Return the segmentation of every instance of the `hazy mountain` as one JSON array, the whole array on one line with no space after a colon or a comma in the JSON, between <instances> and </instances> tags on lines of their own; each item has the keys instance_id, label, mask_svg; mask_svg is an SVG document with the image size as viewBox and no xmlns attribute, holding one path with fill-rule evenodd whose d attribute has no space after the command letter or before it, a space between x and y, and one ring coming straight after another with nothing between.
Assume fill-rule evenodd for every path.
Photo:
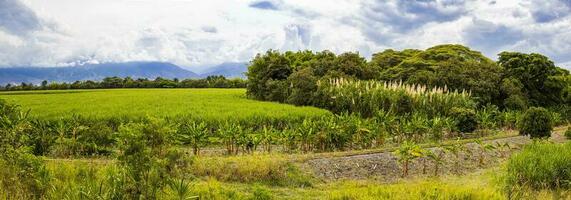
<instances>
[{"instance_id":1,"label":"hazy mountain","mask_svg":"<svg viewBox=\"0 0 571 200\"><path fill-rule=\"evenodd\" d=\"M222 63L222 64L210 67L205 72L200 75L204 77L211 75L222 75L228 78L244 78L246 77L244 73L247 72L248 63L244 62L241 63L237 62L229 62L225 63Z\"/></svg>"},{"instance_id":2,"label":"hazy mountain","mask_svg":"<svg viewBox=\"0 0 571 200\"><path fill-rule=\"evenodd\" d=\"M22 67L0 68L0 85L4 85L9 83L16 84L20 84L21 82L39 84L44 80L60 82L72 82L80 80L100 80L106 77L118 76L119 77L146 78L153 79L157 77L169 78L170 79L176 78L180 79L193 78L203 78L212 75L222 75L228 78L245 78L244 74L247 70L247 63L230 62L208 67L202 74L198 74L186 69L180 67L171 63L161 62L125 62L121 63L90 64L70 67Z\"/></svg>"},{"instance_id":3,"label":"hazy mountain","mask_svg":"<svg viewBox=\"0 0 571 200\"><path fill-rule=\"evenodd\" d=\"M114 76L123 77L129 76L133 78L146 78L153 79L157 77L186 79L184 78L198 78L200 75L170 63L160 62L125 62L123 63L92 64L70 67L24 67L0 68L0 84L4 85L8 83L19 83L24 82L37 84L44 80L62 82L72 82L80 80L100 80L106 77Z\"/></svg>"}]
</instances>

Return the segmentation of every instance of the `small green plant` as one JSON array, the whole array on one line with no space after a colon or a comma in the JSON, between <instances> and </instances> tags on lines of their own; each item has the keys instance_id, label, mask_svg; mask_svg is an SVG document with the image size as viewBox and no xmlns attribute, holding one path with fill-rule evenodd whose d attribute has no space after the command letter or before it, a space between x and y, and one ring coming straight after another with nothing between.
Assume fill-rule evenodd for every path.
<instances>
[{"instance_id":1,"label":"small green plant","mask_svg":"<svg viewBox=\"0 0 571 200\"><path fill-rule=\"evenodd\" d=\"M170 191L172 191L171 195L175 197L178 200L184 200L199 199L199 196L192 195L191 188L191 184L187 181L184 179L180 179L178 180L172 180L168 182L168 184Z\"/></svg>"},{"instance_id":2,"label":"small green plant","mask_svg":"<svg viewBox=\"0 0 571 200\"><path fill-rule=\"evenodd\" d=\"M436 150L434 151L427 151L427 156L434 164L434 176L438 176L439 172L440 166L445 163L444 157L444 153L446 153L442 150Z\"/></svg>"},{"instance_id":3,"label":"small green plant","mask_svg":"<svg viewBox=\"0 0 571 200\"><path fill-rule=\"evenodd\" d=\"M461 143L459 139L456 142L450 145L444 147L444 150L454 155L455 158L454 165L455 172L458 174L460 173L460 165L461 153L464 151L469 151L464 144Z\"/></svg>"},{"instance_id":4,"label":"small green plant","mask_svg":"<svg viewBox=\"0 0 571 200\"><path fill-rule=\"evenodd\" d=\"M520 134L523 135L528 135L532 138L547 138L551 136L551 132L553 128L553 125L551 119L551 113L547 109L539 107L532 107L527 110L519 124Z\"/></svg>"},{"instance_id":5,"label":"small green plant","mask_svg":"<svg viewBox=\"0 0 571 200\"><path fill-rule=\"evenodd\" d=\"M397 157L402 169L402 177L404 177L408 176L409 168L410 161L416 158L424 156L423 155L423 150L417 145L411 142L405 141L398 147L400 148L393 153Z\"/></svg>"},{"instance_id":6,"label":"small green plant","mask_svg":"<svg viewBox=\"0 0 571 200\"><path fill-rule=\"evenodd\" d=\"M571 140L571 127L568 127L564 134L565 137L569 140Z\"/></svg>"},{"instance_id":7,"label":"small green plant","mask_svg":"<svg viewBox=\"0 0 571 200\"><path fill-rule=\"evenodd\" d=\"M482 140L478 139L475 142L477 145L479 149L478 159L479 163L480 166L484 166L485 162L485 156L486 152L495 150L497 148L493 145L488 143L484 143Z\"/></svg>"}]
</instances>

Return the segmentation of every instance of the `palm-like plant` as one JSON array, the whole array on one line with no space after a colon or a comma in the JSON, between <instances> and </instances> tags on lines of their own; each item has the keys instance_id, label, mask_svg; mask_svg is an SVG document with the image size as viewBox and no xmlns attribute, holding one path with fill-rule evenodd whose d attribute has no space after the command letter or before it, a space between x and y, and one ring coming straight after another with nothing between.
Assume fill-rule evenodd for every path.
<instances>
[{"instance_id":1,"label":"palm-like plant","mask_svg":"<svg viewBox=\"0 0 571 200\"><path fill-rule=\"evenodd\" d=\"M423 155L423 150L417 145L411 142L405 141L399 147L394 153L402 167L402 177L404 177L408 176L409 169L409 165L410 161L416 158L424 156Z\"/></svg>"},{"instance_id":2,"label":"palm-like plant","mask_svg":"<svg viewBox=\"0 0 571 200\"><path fill-rule=\"evenodd\" d=\"M191 194L191 184L183 179L178 179L180 180L172 180L168 182L168 185L170 189L174 194L172 195L178 200L184 200L199 199L199 196L195 196Z\"/></svg>"},{"instance_id":3,"label":"palm-like plant","mask_svg":"<svg viewBox=\"0 0 571 200\"><path fill-rule=\"evenodd\" d=\"M499 112L498 107L493 105L488 105L481 109L477 112L476 113L476 117L479 123L480 127L480 128L489 129L494 128L497 126L497 122L496 118Z\"/></svg>"},{"instance_id":4,"label":"palm-like plant","mask_svg":"<svg viewBox=\"0 0 571 200\"><path fill-rule=\"evenodd\" d=\"M296 131L298 132L302 151L305 153L311 150L311 141L316 131L315 125L314 122L308 119L304 119L302 123L297 129Z\"/></svg>"},{"instance_id":5,"label":"palm-like plant","mask_svg":"<svg viewBox=\"0 0 571 200\"><path fill-rule=\"evenodd\" d=\"M485 158L485 154L486 152L494 150L496 147L490 144L486 143L479 139L478 138L475 142L477 145L479 149L479 157L478 155L479 161L479 165L482 166L484 165Z\"/></svg>"},{"instance_id":6,"label":"palm-like plant","mask_svg":"<svg viewBox=\"0 0 571 200\"><path fill-rule=\"evenodd\" d=\"M430 127L431 128L429 130L430 134L434 140L438 141L442 140L443 136L443 132L445 127L445 120L442 118L440 117L436 117L429 121Z\"/></svg>"},{"instance_id":7,"label":"palm-like plant","mask_svg":"<svg viewBox=\"0 0 571 200\"><path fill-rule=\"evenodd\" d=\"M186 145L190 145L193 149L194 155L200 155L200 150L208 141L209 134L209 130L205 122L198 123L192 120L191 122L180 125L178 132L177 138L179 142Z\"/></svg>"},{"instance_id":8,"label":"palm-like plant","mask_svg":"<svg viewBox=\"0 0 571 200\"><path fill-rule=\"evenodd\" d=\"M229 122L227 121L219 127L217 131L218 134L222 139L225 145L227 150L227 154L229 155L238 153L239 145L239 141L238 140L241 134L244 132L242 126L240 125L236 122Z\"/></svg>"},{"instance_id":9,"label":"palm-like plant","mask_svg":"<svg viewBox=\"0 0 571 200\"><path fill-rule=\"evenodd\" d=\"M266 152L270 153L272 149L272 147L274 140L275 136L275 132L272 127L263 126L263 127L260 134L260 141L263 145Z\"/></svg>"},{"instance_id":10,"label":"palm-like plant","mask_svg":"<svg viewBox=\"0 0 571 200\"><path fill-rule=\"evenodd\" d=\"M434 176L438 176L440 167L445 161L444 158L444 151L437 151L439 152L433 151L427 151L427 156L434 164Z\"/></svg>"},{"instance_id":11,"label":"palm-like plant","mask_svg":"<svg viewBox=\"0 0 571 200\"><path fill-rule=\"evenodd\" d=\"M454 163L454 167L457 174L458 173L460 172L460 159L462 151L464 151L468 150L465 145L460 142L459 139L456 142L450 145L444 147L444 150L454 155L455 159Z\"/></svg>"}]
</instances>

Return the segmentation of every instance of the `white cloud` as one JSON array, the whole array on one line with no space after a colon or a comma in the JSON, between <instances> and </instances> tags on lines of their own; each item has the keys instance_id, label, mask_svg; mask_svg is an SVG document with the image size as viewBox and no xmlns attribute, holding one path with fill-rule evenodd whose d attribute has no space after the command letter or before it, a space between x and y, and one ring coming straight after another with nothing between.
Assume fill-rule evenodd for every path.
<instances>
[{"instance_id":1,"label":"white cloud","mask_svg":"<svg viewBox=\"0 0 571 200\"><path fill-rule=\"evenodd\" d=\"M499 1L487 0L478 1L436 0L409 1L337 0L324 1L290 0L286 1L276 0L261 1L257 0L92 0L0 0L0 66L12 66L33 65L46 66L69 65L88 62L116 62L140 60L168 61L200 71L202 66L231 61L248 61L257 53L262 53L269 49L290 50L309 49L319 51L328 49L338 53L349 51L358 51L367 58L373 53L388 48L424 48L443 43L458 43L467 45L493 58L501 50L544 53L559 63L571 63L571 14L571 6L568 0L551 0L547 1L531 0L518 1L512 0Z\"/></svg>"}]
</instances>

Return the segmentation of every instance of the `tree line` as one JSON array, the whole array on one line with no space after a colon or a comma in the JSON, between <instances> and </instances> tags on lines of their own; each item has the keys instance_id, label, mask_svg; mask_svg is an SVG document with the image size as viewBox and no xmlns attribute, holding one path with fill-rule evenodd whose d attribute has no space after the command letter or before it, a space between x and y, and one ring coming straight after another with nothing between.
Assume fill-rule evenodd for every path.
<instances>
[{"instance_id":1,"label":"tree line","mask_svg":"<svg viewBox=\"0 0 571 200\"><path fill-rule=\"evenodd\" d=\"M62 82L49 82L45 80L38 85L23 82L19 85L8 84L0 88L0 90L12 91L21 90L54 90L77 89L99 89L122 88L245 88L247 81L239 78L228 79L221 75L215 76L210 76L200 79L188 79L180 80L176 78L170 79L159 77L153 80L142 78L134 79L130 77L120 78L122 77L107 77L99 81L90 80L80 81L76 81L72 83Z\"/></svg>"},{"instance_id":2,"label":"tree line","mask_svg":"<svg viewBox=\"0 0 571 200\"><path fill-rule=\"evenodd\" d=\"M248 81L247 92L250 97L261 100L284 102L297 105L309 105L324 107L323 102L331 99L324 99L319 95L318 86L320 82L326 82L337 78L360 80L374 80L384 82L400 82L410 85L423 85L431 88L435 87L442 88L452 91L469 91L479 107L491 104L503 109L522 110L532 106L549 107L561 105L568 105L571 101L570 93L571 89L571 78L569 71L555 66L553 62L546 56L534 53L504 52L500 53L496 62L476 51L461 45L439 45L425 50L407 49L401 51L389 50L373 54L372 59L368 61L358 53L348 52L337 55L329 51L315 52L310 51L288 52L282 53L271 49L264 54L259 54L251 61L247 74Z\"/></svg>"}]
</instances>

